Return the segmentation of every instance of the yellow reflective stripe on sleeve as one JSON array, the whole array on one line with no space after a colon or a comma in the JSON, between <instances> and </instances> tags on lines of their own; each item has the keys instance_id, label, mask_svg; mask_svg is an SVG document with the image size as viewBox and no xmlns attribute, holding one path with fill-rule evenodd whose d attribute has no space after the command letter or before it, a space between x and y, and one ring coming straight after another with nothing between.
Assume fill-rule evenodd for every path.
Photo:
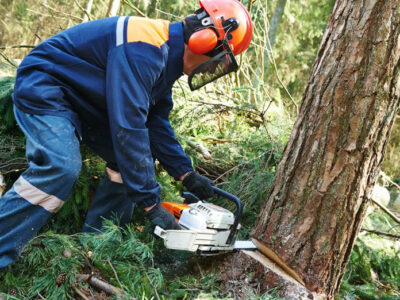
<instances>
[{"instance_id":1,"label":"yellow reflective stripe on sleeve","mask_svg":"<svg viewBox=\"0 0 400 300\"><path fill-rule=\"evenodd\" d=\"M55 196L46 193L37 188L31 184L21 176L20 176L13 186L16 193L23 198L29 202L34 205L38 205L42 207L49 212L54 213L58 211L62 206L64 202Z\"/></svg>"},{"instance_id":2,"label":"yellow reflective stripe on sleeve","mask_svg":"<svg viewBox=\"0 0 400 300\"><path fill-rule=\"evenodd\" d=\"M155 46L160 47L169 39L169 26L170 22L163 20L154 20L146 18L136 17L129 17L127 28L127 42L144 42Z\"/></svg>"}]
</instances>

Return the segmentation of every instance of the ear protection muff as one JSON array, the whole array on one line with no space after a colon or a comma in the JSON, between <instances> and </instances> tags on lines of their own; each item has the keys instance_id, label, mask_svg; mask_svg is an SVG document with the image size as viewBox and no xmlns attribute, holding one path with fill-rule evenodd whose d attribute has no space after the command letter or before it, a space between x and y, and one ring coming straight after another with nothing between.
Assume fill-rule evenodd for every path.
<instances>
[{"instance_id":1,"label":"ear protection muff","mask_svg":"<svg viewBox=\"0 0 400 300\"><path fill-rule=\"evenodd\" d=\"M217 45L218 39L216 32L212 29L210 28L206 28L195 32L190 36L188 43L188 45L191 51L197 54L205 54L209 52L214 49Z\"/></svg>"}]
</instances>

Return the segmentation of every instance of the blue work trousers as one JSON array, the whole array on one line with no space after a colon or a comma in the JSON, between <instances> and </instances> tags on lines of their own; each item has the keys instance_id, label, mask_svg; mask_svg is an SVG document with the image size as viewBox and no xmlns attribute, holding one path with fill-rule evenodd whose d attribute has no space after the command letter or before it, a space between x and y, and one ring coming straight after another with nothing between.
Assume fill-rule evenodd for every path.
<instances>
[{"instance_id":1,"label":"blue work trousers","mask_svg":"<svg viewBox=\"0 0 400 300\"><path fill-rule=\"evenodd\" d=\"M26 138L26 156L28 164L27 170L19 177L10 190L6 192L0 200L0 269L5 267L16 259L28 242L36 235L39 230L62 206L69 196L75 182L79 175L81 167L81 158L78 139L75 132L75 128L69 120L63 117L27 114L14 107L16 119ZM100 184L100 188L108 192L109 201L114 201L113 205L105 204L107 200L103 197L94 197L91 207L92 212L86 217L89 224L85 231L100 227L99 219L114 208L118 211L118 202L113 200L130 201L124 196L126 187L122 184L113 188L119 195L117 199L113 199L109 184ZM126 215L131 216L132 212L128 211ZM133 210L132 203L129 207ZM96 208L96 202L100 206Z\"/></svg>"},{"instance_id":2,"label":"blue work trousers","mask_svg":"<svg viewBox=\"0 0 400 300\"><path fill-rule=\"evenodd\" d=\"M101 232L104 219L110 220L119 225L123 226L130 222L134 211L135 203L129 199L127 192L127 188L125 184L123 184L111 181L107 176L100 181L95 194L93 198L85 220L85 223L82 229L82 232L88 232L97 233Z\"/></svg>"}]
</instances>

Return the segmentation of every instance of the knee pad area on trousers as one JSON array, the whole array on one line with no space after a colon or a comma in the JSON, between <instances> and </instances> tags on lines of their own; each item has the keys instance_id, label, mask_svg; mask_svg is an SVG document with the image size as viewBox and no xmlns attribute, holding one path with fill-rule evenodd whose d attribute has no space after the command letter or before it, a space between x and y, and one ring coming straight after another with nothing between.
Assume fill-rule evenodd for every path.
<instances>
[{"instance_id":1,"label":"knee pad area on trousers","mask_svg":"<svg viewBox=\"0 0 400 300\"><path fill-rule=\"evenodd\" d=\"M82 165L81 158L80 156L75 158L70 158L65 164L59 167L59 170L63 177L63 179L74 182L78 179L81 169Z\"/></svg>"},{"instance_id":2,"label":"knee pad area on trousers","mask_svg":"<svg viewBox=\"0 0 400 300\"><path fill-rule=\"evenodd\" d=\"M53 157L44 163L41 163L36 160L34 161L30 160L28 169L21 175L28 182L39 190L46 194L55 196L63 201L67 200L77 179L78 179L82 164L80 155L74 158L70 156L66 159L58 157Z\"/></svg>"}]
</instances>

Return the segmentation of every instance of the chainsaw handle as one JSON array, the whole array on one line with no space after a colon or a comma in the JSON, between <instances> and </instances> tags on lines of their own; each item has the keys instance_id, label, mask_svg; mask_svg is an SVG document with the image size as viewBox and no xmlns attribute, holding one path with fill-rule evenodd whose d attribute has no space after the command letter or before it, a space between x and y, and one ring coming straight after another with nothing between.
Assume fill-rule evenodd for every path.
<instances>
[{"instance_id":1,"label":"chainsaw handle","mask_svg":"<svg viewBox=\"0 0 400 300\"><path fill-rule=\"evenodd\" d=\"M180 195L185 199L184 202L186 204L196 203L200 201L202 200L195 195L189 192L184 192Z\"/></svg>"},{"instance_id":2,"label":"chainsaw handle","mask_svg":"<svg viewBox=\"0 0 400 300\"><path fill-rule=\"evenodd\" d=\"M235 203L236 207L235 218L232 228L227 240L227 244L232 244L237 230L237 228L241 219L243 208L242 204L240 199L233 195L225 191L214 186L213 187L214 193L230 201Z\"/></svg>"}]
</instances>

